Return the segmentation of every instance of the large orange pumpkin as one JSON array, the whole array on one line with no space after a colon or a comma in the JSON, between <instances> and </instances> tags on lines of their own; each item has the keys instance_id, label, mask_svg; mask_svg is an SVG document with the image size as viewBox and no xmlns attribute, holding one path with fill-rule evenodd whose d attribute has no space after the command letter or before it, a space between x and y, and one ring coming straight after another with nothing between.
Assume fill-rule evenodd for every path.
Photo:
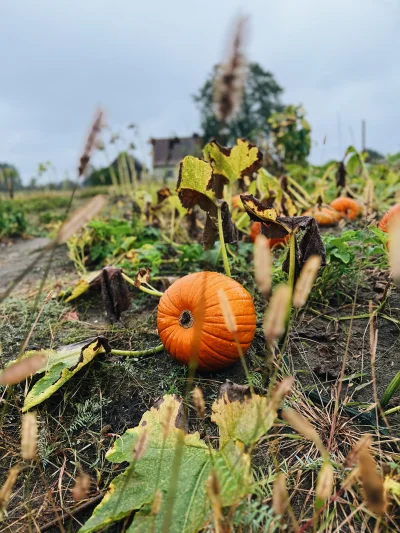
<instances>
[{"instance_id":1,"label":"large orange pumpkin","mask_svg":"<svg viewBox=\"0 0 400 533\"><path fill-rule=\"evenodd\" d=\"M339 197L332 201L330 204L331 207L340 213L345 217L353 221L362 211L361 207L354 199L345 197Z\"/></svg>"},{"instance_id":2,"label":"large orange pumpkin","mask_svg":"<svg viewBox=\"0 0 400 533\"><path fill-rule=\"evenodd\" d=\"M274 246L280 245L282 246L286 245L289 239L289 235L284 236L286 237L278 238L272 238L268 239L269 245L271 249ZM261 230L261 222L253 222L251 228L251 232L250 237L252 242L255 242L255 240L258 234L260 234Z\"/></svg>"},{"instance_id":3,"label":"large orange pumpkin","mask_svg":"<svg viewBox=\"0 0 400 533\"><path fill-rule=\"evenodd\" d=\"M396 204L389 209L382 218L379 223L378 226L382 231L387 232L389 231L389 227L391 220L395 217L400 217L400 203Z\"/></svg>"},{"instance_id":4,"label":"large orange pumpkin","mask_svg":"<svg viewBox=\"0 0 400 533\"><path fill-rule=\"evenodd\" d=\"M236 362L240 357L232 334L227 329L221 309L218 293L219 288L224 290L236 319L238 340L244 353L248 350L254 337L256 325L256 318L254 305L250 294L236 281L224 275L213 272L201 272L188 275L178 280L167 289L161 298L158 306L157 325L161 341L172 358L180 363L188 365L194 355L196 328L196 320L202 320L199 316L199 310L204 304L204 316L198 344L198 370L211 371L225 368Z\"/></svg>"},{"instance_id":5,"label":"large orange pumpkin","mask_svg":"<svg viewBox=\"0 0 400 533\"><path fill-rule=\"evenodd\" d=\"M329 226L336 225L337 223L342 217L341 213L332 208L328 207L315 207L317 208L310 209L304 212L302 216L310 216L316 219L320 226Z\"/></svg>"}]
</instances>

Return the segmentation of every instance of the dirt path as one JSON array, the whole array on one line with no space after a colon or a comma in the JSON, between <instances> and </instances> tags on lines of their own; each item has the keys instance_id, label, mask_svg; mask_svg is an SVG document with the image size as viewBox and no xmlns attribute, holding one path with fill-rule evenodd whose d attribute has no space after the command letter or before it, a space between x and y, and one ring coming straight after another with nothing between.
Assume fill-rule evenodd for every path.
<instances>
[{"instance_id":1,"label":"dirt path","mask_svg":"<svg viewBox=\"0 0 400 533\"><path fill-rule=\"evenodd\" d=\"M32 263L40 252L50 241L48 238L34 238L26 240L20 239L10 244L0 243L0 290L6 289L12 281ZM67 272L72 270L72 264L68 257L66 248L63 247L56 250L53 256L51 271L52 276ZM32 269L19 286L22 287L28 283L30 284L42 278L48 259L47 253Z\"/></svg>"}]
</instances>

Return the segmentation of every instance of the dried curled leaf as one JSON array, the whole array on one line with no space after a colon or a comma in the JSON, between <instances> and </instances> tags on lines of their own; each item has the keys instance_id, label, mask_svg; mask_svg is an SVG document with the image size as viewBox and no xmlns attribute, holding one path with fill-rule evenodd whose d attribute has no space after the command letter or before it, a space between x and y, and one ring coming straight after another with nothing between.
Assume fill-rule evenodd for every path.
<instances>
[{"instance_id":1,"label":"dried curled leaf","mask_svg":"<svg viewBox=\"0 0 400 533\"><path fill-rule=\"evenodd\" d=\"M41 403L47 399L73 376L96 357L97 355L107 353L111 350L105 337L98 337L88 342L76 343L62 347L58 350L46 350L42 351L47 357L45 364L36 370L36 374L45 372L45 375L40 379L35 384L26 396L22 410L24 412ZM29 358L36 353L31 351L24 354L23 362L25 357Z\"/></svg>"},{"instance_id":2,"label":"dried curled leaf","mask_svg":"<svg viewBox=\"0 0 400 533\"><path fill-rule=\"evenodd\" d=\"M122 275L122 270L114 267L108 266L103 269L101 275L101 289L103 301L107 315L111 322L116 322L121 318L121 313L129 308L130 304L130 299L128 287Z\"/></svg>"},{"instance_id":3,"label":"dried curled leaf","mask_svg":"<svg viewBox=\"0 0 400 533\"><path fill-rule=\"evenodd\" d=\"M143 268L138 271L135 276L135 285L136 287L140 287L143 283L145 284L149 283L150 279L150 274L152 269L147 267L148 268Z\"/></svg>"},{"instance_id":4,"label":"dried curled leaf","mask_svg":"<svg viewBox=\"0 0 400 533\"><path fill-rule=\"evenodd\" d=\"M325 266L326 262L326 258L325 249L319 231L318 224L313 217L305 216L281 217L277 216L276 211L272 208L263 204L252 195L241 195L242 202L246 211L251 219L255 221L261 222L261 232L269 238L282 238L289 234L295 234L295 277L297 278L304 264L310 256L317 255L321 257L321 266ZM289 273L289 252L283 264L283 270Z\"/></svg>"}]
</instances>

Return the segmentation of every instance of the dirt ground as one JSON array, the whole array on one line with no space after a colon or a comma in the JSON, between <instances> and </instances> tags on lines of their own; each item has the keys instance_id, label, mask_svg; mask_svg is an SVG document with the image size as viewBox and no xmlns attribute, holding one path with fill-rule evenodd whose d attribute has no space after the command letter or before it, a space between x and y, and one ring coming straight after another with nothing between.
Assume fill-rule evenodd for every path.
<instances>
[{"instance_id":1,"label":"dirt ground","mask_svg":"<svg viewBox=\"0 0 400 533\"><path fill-rule=\"evenodd\" d=\"M62 500L66 508L74 506L70 496L71 481L79 465L96 480L92 488L92 496L100 495L116 472L103 457L116 435L138 424L142 414L165 393L183 393L188 372L163 353L152 356L132 359L107 356L96 360L38 409L40 426L39 445L42 467L48 486L40 479L30 480L30 498L38 510L41 505L40 526L54 518L53 509L45 495L49 487L58 507ZM351 324L343 400L355 407L374 402L370 357L369 319L337 320L352 314L352 307L319 310L324 316L300 312L295 316L288 346L288 361L292 372L308 390L316 390L329 401L340 371ZM117 325L107 324L99 293L90 293L71 306L54 298L44 307L41 319L30 340L28 348L46 348L78 341L101 334L108 338L113 348L136 349L148 348L159 343L156 327L157 300L132 289L132 305ZM15 356L31 325L33 317L29 313L29 304L35 296L48 260L44 258L34 268L0 309L0 335L3 351L3 363ZM386 303L385 314L394 320L379 317L375 322L379 333L376 360L376 380L379 397L399 369L400 353L399 323L400 319L400 293L394 290ZM0 250L0 288L5 289L10 281L27 266L48 241L42 237L4 246ZM258 326L255 340L248 356L250 372L256 390L263 392L267 384L263 372L264 344L262 329L263 303L257 295ZM77 278L64 246L55 252L44 293ZM237 364L226 371L198 377L209 406L216 397L220 386L228 379L244 384L245 378L241 365ZM9 429L0 433L3 451L11 448L18 450L19 443L17 406L23 399L23 387L16 389L15 407L6 414ZM27 530L23 524L25 488L22 484L9 507L9 529L0 527L0 532L20 533ZM367 313L369 300L379 303L382 293L380 289L361 292L354 314ZM68 531L74 532L90 513L91 508L70 521ZM254 294L256 290L252 276L248 275L242 282ZM13 454L8 465L6 460L0 470L0 479L4 478L13 461ZM390 418L392 432L398 432L399 416ZM388 407L398 405L400 397L397 393ZM203 436L207 428L197 423L196 427ZM54 527L47 530L55 533L60 528Z\"/></svg>"}]
</instances>

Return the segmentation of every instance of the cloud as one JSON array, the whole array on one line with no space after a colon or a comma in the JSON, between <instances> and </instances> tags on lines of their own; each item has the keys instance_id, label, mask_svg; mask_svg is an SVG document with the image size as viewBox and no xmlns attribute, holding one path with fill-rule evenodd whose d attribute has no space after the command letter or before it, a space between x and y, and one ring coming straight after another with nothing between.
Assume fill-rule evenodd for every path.
<instances>
[{"instance_id":1,"label":"cloud","mask_svg":"<svg viewBox=\"0 0 400 533\"><path fill-rule=\"evenodd\" d=\"M16 164L26 182L34 174L38 162L51 160L62 177L65 169L74 172L88 126L97 104L103 104L113 130L118 130L133 122L140 126L139 157L148 158L147 138L174 134L185 135L199 130L199 116L190 96L199 88L212 67L223 56L227 28L238 11L251 16L251 36L248 56L273 72L280 84L285 88L284 102L304 104L313 130L314 143L312 158L317 164L330 157L340 157L349 141L359 144L361 119L367 120L367 145L384 152L400 151L397 103L400 86L400 67L397 61L400 37L396 28L400 7L398 0L308 0L260 1L205 0L193 2L182 0L137 2L129 0L96 0L57 2L42 0L22 4L11 0L2 0L0 7L0 48L7 53L2 54L0 94L0 139L0 160Z\"/></svg>"}]
</instances>

